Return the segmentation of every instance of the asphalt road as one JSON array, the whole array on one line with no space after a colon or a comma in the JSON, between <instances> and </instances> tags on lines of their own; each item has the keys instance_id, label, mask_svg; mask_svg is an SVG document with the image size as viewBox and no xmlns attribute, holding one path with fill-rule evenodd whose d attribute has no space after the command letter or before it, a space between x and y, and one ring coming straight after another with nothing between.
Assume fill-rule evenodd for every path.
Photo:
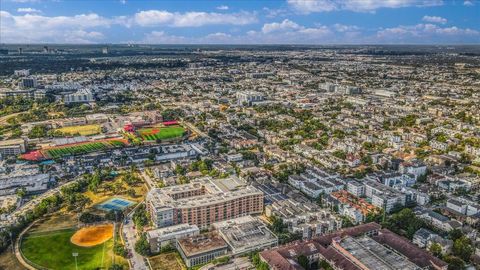
<instances>
[{"instance_id":1,"label":"asphalt road","mask_svg":"<svg viewBox=\"0 0 480 270\"><path fill-rule=\"evenodd\" d=\"M134 224L132 218L134 211L132 211L126 218L124 222L123 229L122 234L123 232L123 238L125 242L125 246L130 256L129 261L130 259L131 269L138 270L148 270L150 269L146 262L146 259L142 256L135 252L134 247L137 240L136 231L134 228Z\"/></svg>"}]
</instances>

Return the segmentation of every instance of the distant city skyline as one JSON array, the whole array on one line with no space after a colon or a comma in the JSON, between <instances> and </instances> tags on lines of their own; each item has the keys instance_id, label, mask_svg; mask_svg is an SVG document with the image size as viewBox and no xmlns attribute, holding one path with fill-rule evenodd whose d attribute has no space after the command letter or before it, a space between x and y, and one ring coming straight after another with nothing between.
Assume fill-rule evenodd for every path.
<instances>
[{"instance_id":1,"label":"distant city skyline","mask_svg":"<svg viewBox=\"0 0 480 270\"><path fill-rule=\"evenodd\" d=\"M147 1L125 0L80 1L28 0L0 0L0 43L56 43L79 44L124 43L151 44L480 44L480 2L475 0L386 0L382 1L368 0L289 0L267 1Z\"/></svg>"}]
</instances>

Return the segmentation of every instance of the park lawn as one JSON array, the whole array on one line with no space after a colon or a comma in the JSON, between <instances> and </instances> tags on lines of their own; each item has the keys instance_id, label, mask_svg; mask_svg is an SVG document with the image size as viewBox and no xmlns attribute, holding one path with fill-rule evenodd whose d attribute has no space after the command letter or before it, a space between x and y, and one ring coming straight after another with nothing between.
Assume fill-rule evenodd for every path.
<instances>
[{"instance_id":1,"label":"park lawn","mask_svg":"<svg viewBox=\"0 0 480 270\"><path fill-rule=\"evenodd\" d=\"M78 269L95 269L98 267L108 268L112 263L113 243L113 238L104 243L93 247L80 247L73 244L70 241L71 236L75 233L76 229L67 229L55 231L32 233L24 237L21 244L21 249L24 256L30 261L40 266L52 269L75 269L75 260L71 253L78 252L77 262L78 264ZM118 258L120 263L125 263L124 258Z\"/></svg>"},{"instance_id":2,"label":"park lawn","mask_svg":"<svg viewBox=\"0 0 480 270\"><path fill-rule=\"evenodd\" d=\"M72 126L64 127L56 129L56 130L66 134L72 135L78 133L83 136L95 135L101 133L101 126L99 125L93 124L95 125L86 125Z\"/></svg>"},{"instance_id":3,"label":"park lawn","mask_svg":"<svg viewBox=\"0 0 480 270\"><path fill-rule=\"evenodd\" d=\"M180 137L184 135L185 130L183 127L179 126L170 126L168 127L149 128L141 129L138 132L141 137L145 140L149 140L151 141L155 140L160 139L160 140L173 138ZM158 129L158 132L151 132L155 129Z\"/></svg>"},{"instance_id":4,"label":"park lawn","mask_svg":"<svg viewBox=\"0 0 480 270\"><path fill-rule=\"evenodd\" d=\"M31 227L29 231L31 233L36 233L55 230L61 230L71 228L77 225L78 221L77 215L70 213L63 213L57 212L45 218L42 222L38 222Z\"/></svg>"},{"instance_id":5,"label":"park lawn","mask_svg":"<svg viewBox=\"0 0 480 270\"><path fill-rule=\"evenodd\" d=\"M89 191L82 193L89 198L92 202L89 206L93 207L97 204L101 203L116 196L119 196L126 199L130 201L137 202L143 201L145 195L148 191L143 183L133 187L129 187L127 184L123 183L124 191L117 194L111 191L105 192L103 188L103 184L109 181L107 181L100 186L99 191L95 192ZM136 197L132 197L125 191L131 188L135 190ZM120 181L118 178L114 181Z\"/></svg>"},{"instance_id":6,"label":"park lawn","mask_svg":"<svg viewBox=\"0 0 480 270\"><path fill-rule=\"evenodd\" d=\"M187 268L184 264L181 257L180 256L177 252L171 252L169 253L165 253L149 258L149 260L153 270L186 270Z\"/></svg>"}]
</instances>

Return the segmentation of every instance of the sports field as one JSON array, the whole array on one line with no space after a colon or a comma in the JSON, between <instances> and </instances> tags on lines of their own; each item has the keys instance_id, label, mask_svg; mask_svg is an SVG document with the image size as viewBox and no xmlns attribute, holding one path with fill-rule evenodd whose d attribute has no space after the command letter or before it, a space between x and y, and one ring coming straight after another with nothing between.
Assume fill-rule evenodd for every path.
<instances>
[{"instance_id":1,"label":"sports field","mask_svg":"<svg viewBox=\"0 0 480 270\"><path fill-rule=\"evenodd\" d=\"M72 126L64 127L56 129L58 131L62 132L62 133L71 135L79 133L80 135L85 136L93 135L101 133L101 129L100 125L80 125L78 126Z\"/></svg>"},{"instance_id":2,"label":"sports field","mask_svg":"<svg viewBox=\"0 0 480 270\"><path fill-rule=\"evenodd\" d=\"M23 238L21 245L21 250L24 256L35 265L51 269L75 269L75 260L71 253L78 253L77 261L78 269L98 269L96 268L106 269L112 264L113 244L113 239L110 239L103 243L92 247L81 247L76 245L71 242L71 238L75 233L77 229L64 229L55 231L43 232L34 232L27 235Z\"/></svg>"},{"instance_id":3,"label":"sports field","mask_svg":"<svg viewBox=\"0 0 480 270\"><path fill-rule=\"evenodd\" d=\"M167 139L175 138L183 136L186 130L182 127L177 125L177 126L160 127L156 127L139 129L138 132L139 136L144 140L149 141L160 139L160 140Z\"/></svg>"},{"instance_id":4,"label":"sports field","mask_svg":"<svg viewBox=\"0 0 480 270\"><path fill-rule=\"evenodd\" d=\"M55 147L44 150L42 150L42 154L47 157L52 158L60 158L64 156L84 154L92 152L104 150L109 148L120 147L124 146L125 142L118 140L106 140L104 141L98 141L62 146Z\"/></svg>"},{"instance_id":5,"label":"sports field","mask_svg":"<svg viewBox=\"0 0 480 270\"><path fill-rule=\"evenodd\" d=\"M94 226L90 226L82 228L74 233L70 240L74 244L78 246L85 247L92 247L97 245L102 244L112 238L113 234L113 224L104 224L102 225Z\"/></svg>"}]
</instances>

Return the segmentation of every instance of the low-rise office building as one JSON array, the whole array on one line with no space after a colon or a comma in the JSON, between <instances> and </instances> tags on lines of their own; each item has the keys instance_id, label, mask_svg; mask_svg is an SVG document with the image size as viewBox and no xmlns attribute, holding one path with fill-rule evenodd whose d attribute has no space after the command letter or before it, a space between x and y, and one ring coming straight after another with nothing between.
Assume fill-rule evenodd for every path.
<instances>
[{"instance_id":1,"label":"low-rise office building","mask_svg":"<svg viewBox=\"0 0 480 270\"><path fill-rule=\"evenodd\" d=\"M221 237L226 241L233 255L245 254L257 250L262 250L278 245L278 239L276 235L268 229L266 225L257 219L251 216L245 216L234 219L215 223L212 225L218 232Z\"/></svg>"},{"instance_id":2,"label":"low-rise office building","mask_svg":"<svg viewBox=\"0 0 480 270\"><path fill-rule=\"evenodd\" d=\"M201 264L205 264L218 257L225 256L228 252L228 247L227 243L223 240L221 236L215 233L210 233L208 234L197 235L180 239L177 242L178 250L187 267L192 267Z\"/></svg>"},{"instance_id":3,"label":"low-rise office building","mask_svg":"<svg viewBox=\"0 0 480 270\"><path fill-rule=\"evenodd\" d=\"M199 234L200 232L199 228L196 225L182 224L151 230L146 232L147 238L148 243L149 241L150 247L151 252L158 252L164 247L171 245L176 245L176 241L181 238L194 236Z\"/></svg>"},{"instance_id":4,"label":"low-rise office building","mask_svg":"<svg viewBox=\"0 0 480 270\"><path fill-rule=\"evenodd\" d=\"M12 140L8 140L0 141L0 157L2 157L21 154L21 153L25 153L26 149L25 139L10 139Z\"/></svg>"}]
</instances>

